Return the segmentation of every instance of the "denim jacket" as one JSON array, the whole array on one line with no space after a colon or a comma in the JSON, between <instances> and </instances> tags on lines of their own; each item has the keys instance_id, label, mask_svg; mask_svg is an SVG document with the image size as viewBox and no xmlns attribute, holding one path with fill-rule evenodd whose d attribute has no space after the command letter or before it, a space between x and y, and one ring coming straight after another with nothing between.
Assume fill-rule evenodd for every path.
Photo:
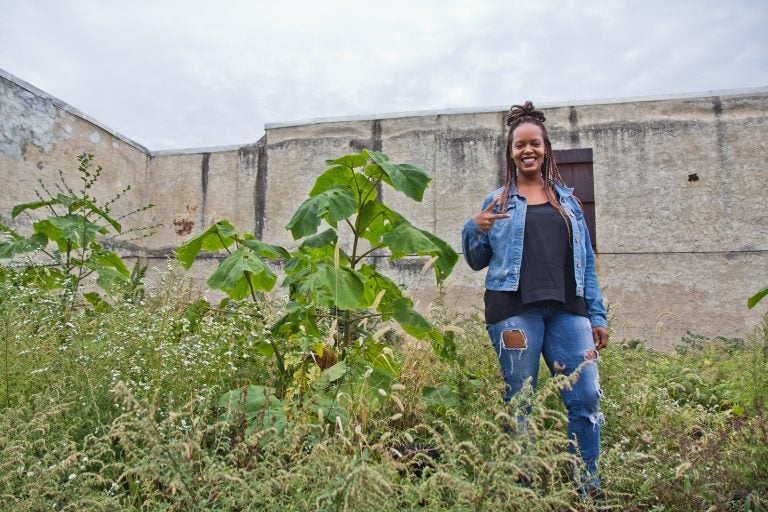
<instances>
[{"instance_id":1,"label":"denim jacket","mask_svg":"<svg viewBox=\"0 0 768 512\"><path fill-rule=\"evenodd\" d=\"M519 284L527 203L525 199L517 194L517 189L513 186L506 210L497 205L493 208L493 213L509 213L509 218L496 219L489 232L481 230L471 218L465 223L462 233L462 244L464 259L473 270L480 270L488 266L485 283L487 289L494 290L517 291ZM607 327L606 310L597 280L594 254L582 209L573 195L573 189L555 185L560 202L570 220L576 287L576 294L585 298L590 322L593 327ZM485 209L492 201L494 197L503 193L503 186L487 196L481 209Z\"/></svg>"}]
</instances>

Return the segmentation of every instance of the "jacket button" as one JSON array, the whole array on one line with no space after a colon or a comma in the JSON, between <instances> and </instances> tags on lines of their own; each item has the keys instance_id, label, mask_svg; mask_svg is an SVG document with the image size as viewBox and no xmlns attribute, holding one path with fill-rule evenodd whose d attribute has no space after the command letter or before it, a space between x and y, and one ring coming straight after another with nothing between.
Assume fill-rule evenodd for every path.
<instances>
[{"instance_id":1,"label":"jacket button","mask_svg":"<svg viewBox=\"0 0 768 512\"><path fill-rule=\"evenodd\" d=\"M578 243L579 240L579 238L577 235L575 239Z\"/></svg>"},{"instance_id":2,"label":"jacket button","mask_svg":"<svg viewBox=\"0 0 768 512\"><path fill-rule=\"evenodd\" d=\"M478 239L480 239L484 238L485 235L482 233L478 233L477 236Z\"/></svg>"},{"instance_id":3,"label":"jacket button","mask_svg":"<svg viewBox=\"0 0 768 512\"><path fill-rule=\"evenodd\" d=\"M577 261L576 266L579 267L581 266L579 261L578 263Z\"/></svg>"}]
</instances>

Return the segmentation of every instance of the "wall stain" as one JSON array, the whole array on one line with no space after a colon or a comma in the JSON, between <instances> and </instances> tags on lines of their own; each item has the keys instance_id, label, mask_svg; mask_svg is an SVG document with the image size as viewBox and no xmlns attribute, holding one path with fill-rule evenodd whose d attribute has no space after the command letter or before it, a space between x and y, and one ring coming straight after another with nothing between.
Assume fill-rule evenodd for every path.
<instances>
[{"instance_id":1,"label":"wall stain","mask_svg":"<svg viewBox=\"0 0 768 512\"><path fill-rule=\"evenodd\" d=\"M177 235L182 235L180 236L188 235L191 233L194 227L194 221L187 219L174 219L173 223L175 227L175 231Z\"/></svg>"},{"instance_id":2,"label":"wall stain","mask_svg":"<svg viewBox=\"0 0 768 512\"><path fill-rule=\"evenodd\" d=\"M577 148L580 146L580 136L578 118L576 107L572 106L569 109L569 124L570 128L569 133L569 139L572 147Z\"/></svg>"},{"instance_id":3,"label":"wall stain","mask_svg":"<svg viewBox=\"0 0 768 512\"><path fill-rule=\"evenodd\" d=\"M257 239L261 240L266 226L265 211L266 213L267 190L268 156L266 148L266 134L257 143L255 147L240 148L240 156L243 160L244 156L251 167L255 162L256 170L256 177L254 191L254 233Z\"/></svg>"},{"instance_id":4,"label":"wall stain","mask_svg":"<svg viewBox=\"0 0 768 512\"><path fill-rule=\"evenodd\" d=\"M507 132L507 127L506 123L507 119L507 115L500 115L501 122L500 131L495 136L497 143L497 150L496 154L497 158L497 166L496 170L497 184L499 186L503 186L506 180L506 154Z\"/></svg>"},{"instance_id":5,"label":"wall stain","mask_svg":"<svg viewBox=\"0 0 768 512\"><path fill-rule=\"evenodd\" d=\"M200 222L201 226L206 226L207 208L207 197L209 173L209 169L211 153L207 152L202 155L201 174L202 204L200 216Z\"/></svg>"},{"instance_id":6,"label":"wall stain","mask_svg":"<svg viewBox=\"0 0 768 512\"><path fill-rule=\"evenodd\" d=\"M720 170L724 174L724 179L719 180L722 184L719 195L721 199L726 218L730 219L731 215L731 187L732 179L727 146L725 138L725 124L722 117L723 112L722 99L718 96L713 97L713 106L712 108L715 119L715 125L716 149L718 153L718 162Z\"/></svg>"}]
</instances>

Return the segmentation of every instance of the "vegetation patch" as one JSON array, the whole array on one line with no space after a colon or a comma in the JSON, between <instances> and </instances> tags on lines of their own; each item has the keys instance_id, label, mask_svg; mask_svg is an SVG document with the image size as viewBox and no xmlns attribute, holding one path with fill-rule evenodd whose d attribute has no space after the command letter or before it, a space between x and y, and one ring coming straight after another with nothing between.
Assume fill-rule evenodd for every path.
<instances>
[{"instance_id":1,"label":"vegetation patch","mask_svg":"<svg viewBox=\"0 0 768 512\"><path fill-rule=\"evenodd\" d=\"M417 313L404 290L363 260L367 251L386 251L394 259L421 254L424 268L442 282L456 261L439 239L415 227L379 200L368 200L384 185L420 201L429 176L407 164L393 164L381 153L365 152L333 160L289 225L302 245L294 252L258 240L222 220L178 249L179 260L188 266L202 250L228 252L208 284L229 296L217 305L203 299L169 263L156 283L142 283L104 252L109 213L74 212L87 235L77 229L20 234L8 228L0 249L7 265L0 267L0 504L6 510L224 510L477 510L658 510L766 510L768 498L768 318L746 339L709 339L689 333L672 355L655 352L636 340L617 341L600 353L601 382L604 387L601 474L605 494L600 500L582 499L570 479L580 459L569 454L565 411L557 394L570 382L562 375L544 378L533 399L526 432L521 432L503 404L503 383L481 319L474 317L458 318L437 300L428 314ZM91 301L65 275L120 273ZM68 246L74 267L54 267L64 278L51 287L43 258L27 258L31 251L44 250L65 263ZM277 284L275 261L284 266L288 298L276 299L267 291ZM325 232L311 219L314 214L327 224Z\"/></svg>"}]
</instances>

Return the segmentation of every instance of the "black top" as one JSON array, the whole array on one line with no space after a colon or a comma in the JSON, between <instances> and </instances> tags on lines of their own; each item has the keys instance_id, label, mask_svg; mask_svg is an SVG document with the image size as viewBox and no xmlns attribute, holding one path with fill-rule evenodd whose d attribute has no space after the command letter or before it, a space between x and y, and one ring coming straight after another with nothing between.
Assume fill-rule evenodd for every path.
<instances>
[{"instance_id":1,"label":"black top","mask_svg":"<svg viewBox=\"0 0 768 512\"><path fill-rule=\"evenodd\" d=\"M567 311L584 316L588 316L585 299L576 295L572 248L569 227L556 208L549 203L534 205L528 205L525 223L519 286L517 291L505 291L485 290L485 322L491 324L521 313L524 305L540 302L553 301L560 304Z\"/></svg>"}]
</instances>

